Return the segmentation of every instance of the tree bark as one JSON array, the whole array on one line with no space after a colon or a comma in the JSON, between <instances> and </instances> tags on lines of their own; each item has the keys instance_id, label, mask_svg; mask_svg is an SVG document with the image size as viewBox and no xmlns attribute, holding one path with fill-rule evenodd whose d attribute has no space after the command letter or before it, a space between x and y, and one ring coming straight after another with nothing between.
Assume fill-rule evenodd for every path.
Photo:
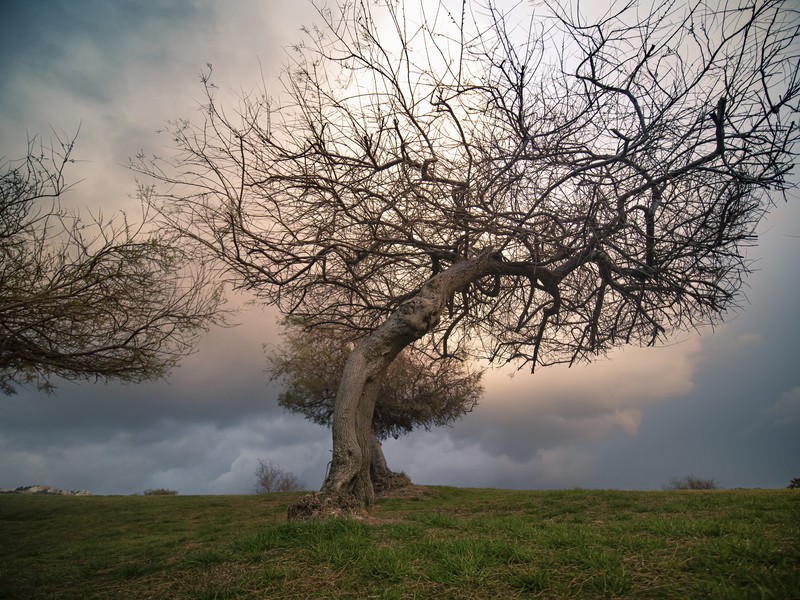
<instances>
[{"instance_id":1,"label":"tree bark","mask_svg":"<svg viewBox=\"0 0 800 600\"><path fill-rule=\"evenodd\" d=\"M370 476L372 483L374 494L379 495L388 491L412 485L410 479L403 473L394 472L389 468L385 458L380 440L373 433L371 443L371 459Z\"/></svg>"},{"instance_id":2,"label":"tree bark","mask_svg":"<svg viewBox=\"0 0 800 600\"><path fill-rule=\"evenodd\" d=\"M337 395L332 424L333 440L333 456L330 470L321 490L323 494L334 497L342 495L354 497L360 506L369 510L374 502L374 492L370 476L372 425L372 418L379 389L389 365L404 346L412 340L405 341L403 336L380 334L382 326L354 350L347 360Z\"/></svg>"},{"instance_id":3,"label":"tree bark","mask_svg":"<svg viewBox=\"0 0 800 600\"><path fill-rule=\"evenodd\" d=\"M374 482L390 477L393 473L386 462L385 456L382 450L382 444L374 433L371 440L371 467L370 472L373 483L373 487L377 487Z\"/></svg>"},{"instance_id":4,"label":"tree bark","mask_svg":"<svg viewBox=\"0 0 800 600\"><path fill-rule=\"evenodd\" d=\"M401 350L430 331L437 325L451 295L468 284L486 275L497 271L501 263L492 252L485 252L475 257L462 260L433 276L422 286L417 294L403 304L353 350L346 361L336 399L332 423L333 453L330 469L321 489L312 502L302 501L289 509L290 518L316 517L345 512L357 513L370 510L374 503L374 492L370 477L372 430L372 419L377 395L388 367ZM300 504L309 504L309 509Z\"/></svg>"}]
</instances>

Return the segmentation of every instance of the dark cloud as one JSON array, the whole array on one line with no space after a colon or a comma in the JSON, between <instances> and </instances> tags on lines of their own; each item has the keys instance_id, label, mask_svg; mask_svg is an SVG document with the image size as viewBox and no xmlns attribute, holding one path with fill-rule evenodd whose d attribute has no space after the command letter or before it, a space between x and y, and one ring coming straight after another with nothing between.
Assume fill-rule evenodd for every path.
<instances>
[{"instance_id":1,"label":"dark cloud","mask_svg":"<svg viewBox=\"0 0 800 600\"><path fill-rule=\"evenodd\" d=\"M265 370L267 360L262 347L265 342L276 338L277 316L275 312L252 309L232 317L239 325L229 328L218 328L207 335L194 354L185 359L168 380L135 385L114 383L104 384L57 382L56 392L49 395L24 387L14 396L0 396L0 422L17 432L70 431L80 432L100 430L122 424L129 430L146 428L165 419L188 422L215 421L225 425L247 419L250 415L273 416L284 412L277 404L278 390L271 384Z\"/></svg>"},{"instance_id":2,"label":"dark cloud","mask_svg":"<svg viewBox=\"0 0 800 600\"><path fill-rule=\"evenodd\" d=\"M55 104L73 99L86 103L88 109L119 102L118 85L130 70L156 72L165 65L175 61L174 46L190 35L200 33L212 13L211 4L187 1L141 3L137 2L105 2L98 0L75 2L25 2L13 0L4 4L2 24L0 28L0 50L4 58L0 63L0 76L4 82L0 92L0 107L5 111L24 112L30 108L25 102L30 94L44 93L46 98L38 98L39 102L50 101Z\"/></svg>"},{"instance_id":3,"label":"dark cloud","mask_svg":"<svg viewBox=\"0 0 800 600\"><path fill-rule=\"evenodd\" d=\"M46 481L57 487L72 489L88 489L96 493L135 493L147 488L165 487L185 493L246 493L252 491L258 459L272 460L295 473L310 486L319 487L329 456L329 433L295 416L251 417L226 427L214 421L202 422L163 420L144 430L129 431L120 422L93 435L51 439L46 435L17 439L0 434L0 487L15 487L17 481Z\"/></svg>"}]
</instances>

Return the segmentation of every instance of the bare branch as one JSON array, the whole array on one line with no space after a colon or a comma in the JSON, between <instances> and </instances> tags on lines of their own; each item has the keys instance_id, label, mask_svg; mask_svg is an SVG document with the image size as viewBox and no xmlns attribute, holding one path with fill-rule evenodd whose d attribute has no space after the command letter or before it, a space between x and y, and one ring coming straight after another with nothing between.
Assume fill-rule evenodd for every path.
<instances>
[{"instance_id":1,"label":"bare branch","mask_svg":"<svg viewBox=\"0 0 800 600\"><path fill-rule=\"evenodd\" d=\"M146 234L141 227L133 227L124 216L112 222L99 217L88 222L60 208L59 199L66 189L62 172L71 159L72 142L59 144L57 148L49 151L33 140L24 161L3 163L0 178L0 389L11 394L17 385L35 381L43 389L52 389L52 378L138 381L163 377L195 344L201 332L224 317L218 310L222 291L203 266L193 266L174 233Z\"/></svg>"}]
</instances>

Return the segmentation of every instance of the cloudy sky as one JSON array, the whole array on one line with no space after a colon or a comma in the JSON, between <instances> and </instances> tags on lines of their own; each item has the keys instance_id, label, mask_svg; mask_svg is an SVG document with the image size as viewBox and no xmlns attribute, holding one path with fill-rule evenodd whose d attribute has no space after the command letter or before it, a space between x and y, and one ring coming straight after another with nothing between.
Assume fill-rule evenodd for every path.
<instances>
[{"instance_id":1,"label":"cloudy sky","mask_svg":"<svg viewBox=\"0 0 800 600\"><path fill-rule=\"evenodd\" d=\"M592 488L657 489L674 477L690 474L712 478L725 487L783 487L800 472L800 321L797 315L800 280L800 200L777 207L761 228L760 246L750 252L757 269L747 281L743 309L714 330L677 335L668 346L648 349L626 348L591 366L543 369L535 374L494 371L487 375L485 398L475 411L450 428L418 433L385 443L386 456L393 469L406 471L417 483L532 489L583 487ZM155 0L147 3L130 0L4 0L0 34L0 156L21 157L31 135L70 137L80 130L69 181L77 184L65 201L68 206L110 214L125 207L135 211L133 175L124 167L135 152L158 153L169 141L156 133L170 118L195 116L202 93L198 75L212 62L216 81L225 94L245 93L268 80L283 61L282 48L298 39L300 25L311 20L314 11L301 0ZM0 488L39 483L103 494L126 494L163 486L183 493L250 493L258 459L268 459L297 474L310 489L320 486L330 454L330 431L283 412L276 404L277 392L264 373L263 344L276 344L276 314L270 309L251 308L240 314L238 328L212 331L166 382L144 385L60 384L54 396L23 388L15 396L0 396Z\"/></svg>"}]
</instances>

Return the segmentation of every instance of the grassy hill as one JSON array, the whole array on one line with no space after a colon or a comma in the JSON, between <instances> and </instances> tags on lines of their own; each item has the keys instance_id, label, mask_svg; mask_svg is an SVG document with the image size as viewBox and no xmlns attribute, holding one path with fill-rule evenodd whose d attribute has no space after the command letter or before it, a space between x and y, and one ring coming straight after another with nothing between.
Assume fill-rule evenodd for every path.
<instances>
[{"instance_id":1,"label":"grassy hill","mask_svg":"<svg viewBox=\"0 0 800 600\"><path fill-rule=\"evenodd\" d=\"M0 598L398 598L800 598L800 490L732 490L700 492L558 491L511 491L428 487L409 497L380 499L370 521L285 522L285 508L298 494L219 496L48 497L0 495Z\"/></svg>"}]
</instances>

